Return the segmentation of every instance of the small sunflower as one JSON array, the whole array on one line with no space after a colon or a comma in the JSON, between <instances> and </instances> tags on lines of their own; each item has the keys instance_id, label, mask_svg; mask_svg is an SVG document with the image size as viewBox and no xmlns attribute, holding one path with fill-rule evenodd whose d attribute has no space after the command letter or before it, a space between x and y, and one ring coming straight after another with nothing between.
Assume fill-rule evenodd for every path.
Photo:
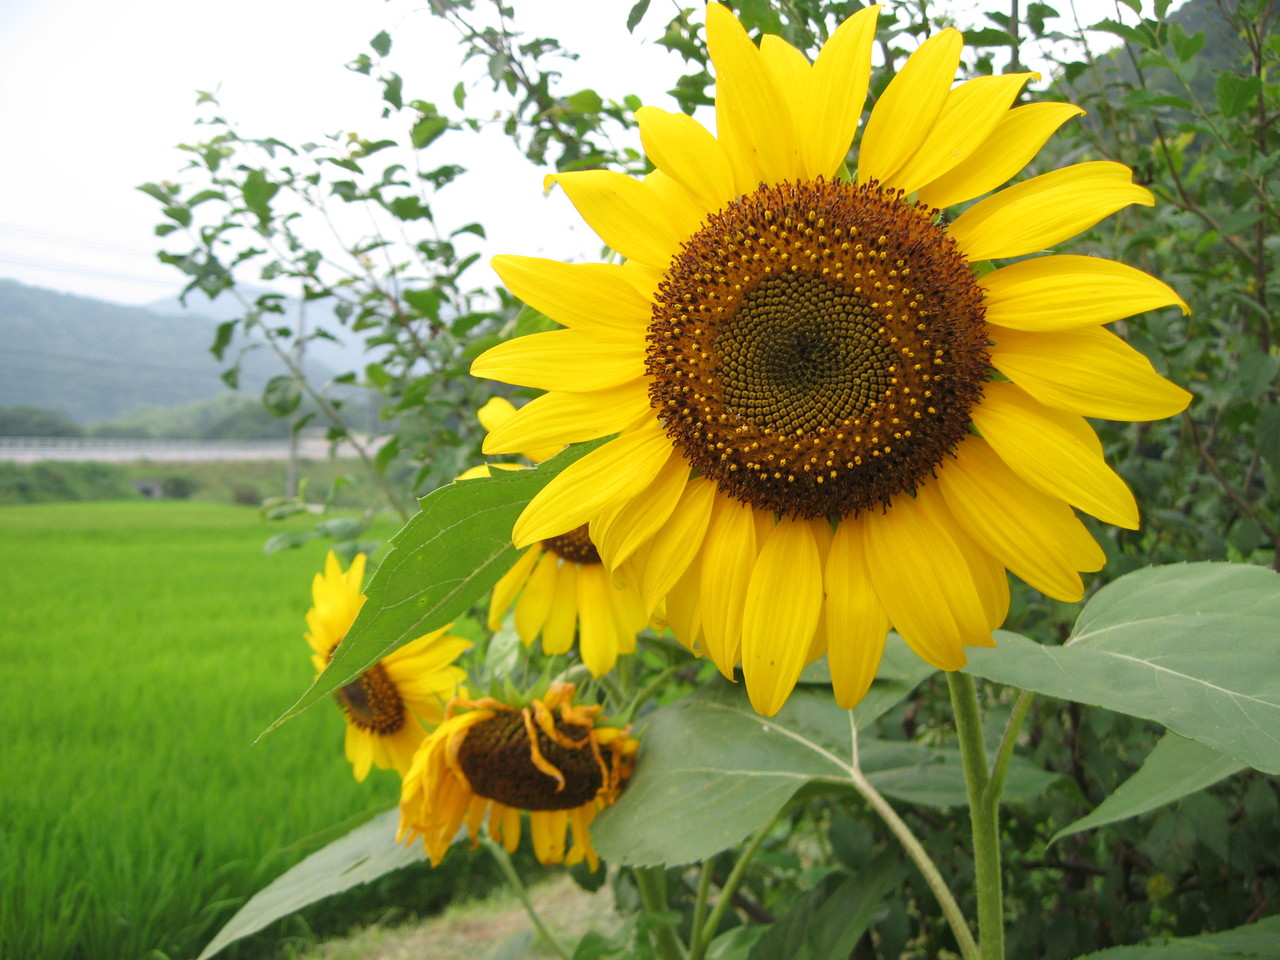
<instances>
[{"instance_id":1,"label":"small sunflower","mask_svg":"<svg viewBox=\"0 0 1280 960\"><path fill-rule=\"evenodd\" d=\"M582 661L596 678L612 669L619 655L636 652L636 635L651 619L640 595L638 575L629 560L607 569L584 524L566 533L538 541L529 547L493 588L488 624L490 630L498 630L508 609L515 603L514 626L526 647L541 635L543 652L551 655L568 653L577 634ZM481 423L492 433L517 414L508 400L494 397L478 413ZM528 458L538 463L558 453L560 446L520 451ZM512 470L519 465L497 464L469 469L459 479L488 475L489 466Z\"/></svg>"},{"instance_id":2,"label":"small sunflower","mask_svg":"<svg viewBox=\"0 0 1280 960\"><path fill-rule=\"evenodd\" d=\"M357 781L364 781L373 765L406 775L415 751L427 734L422 724L437 725L444 716L443 706L453 698L467 674L452 662L472 645L467 641L447 634L448 626L409 642L362 673L359 678L335 691L334 696L346 719L345 753ZM324 671L367 597L361 591L367 556L358 553L345 573L333 551L328 552L324 573L315 575L312 586L313 604L306 617L308 628L305 636L312 649L312 661L318 674Z\"/></svg>"},{"instance_id":3,"label":"small sunflower","mask_svg":"<svg viewBox=\"0 0 1280 960\"><path fill-rule=\"evenodd\" d=\"M528 811L535 855L540 862L573 865L585 860L593 871L600 865L588 831L598 811L613 803L632 770L639 741L629 736L629 729L596 724L600 706L573 705L574 684L558 683L528 707L518 708L491 698L454 700L443 723L420 745L402 787L398 840L411 841L420 835L433 865L439 864L464 822L473 841L487 816L490 836L514 853L521 836L521 811ZM573 842L566 855L567 834Z\"/></svg>"},{"instance_id":4,"label":"small sunflower","mask_svg":"<svg viewBox=\"0 0 1280 960\"><path fill-rule=\"evenodd\" d=\"M1019 172L1078 107L1059 103L1013 104L1033 73L982 77L953 86L963 36L950 28L920 44L877 100L861 134L854 178L844 173L868 86L878 7L858 11L833 33L814 63L775 35L755 44L725 6L707 7L706 35L717 84L715 135L687 116L645 106L635 114L653 172L640 180L608 170L549 175L623 264L574 264L512 255L495 258L494 267L515 295L568 328L514 339L478 357L473 374L546 391L488 437L486 453L617 436L558 474L527 506L513 532L518 547L589 525L590 537L613 564L635 557L647 606L666 596L666 614L679 639L707 654L728 677L740 660L753 707L769 716L782 707L806 662L827 653L837 701L850 707L864 695L876 671L890 624L927 662L947 671L964 666L966 645L989 645L1008 608L1007 569L1049 596L1075 602L1084 592L1079 572L1101 569L1105 557L1071 508L1125 528L1138 527L1138 507L1084 418L1155 420L1181 411L1190 399L1103 324L1152 308L1185 303L1166 284L1121 263L1084 256L1040 255L979 275L976 263L1040 253L1128 205L1155 202L1121 163L1085 161L994 191ZM953 220L942 211L986 194Z\"/></svg>"}]
</instances>

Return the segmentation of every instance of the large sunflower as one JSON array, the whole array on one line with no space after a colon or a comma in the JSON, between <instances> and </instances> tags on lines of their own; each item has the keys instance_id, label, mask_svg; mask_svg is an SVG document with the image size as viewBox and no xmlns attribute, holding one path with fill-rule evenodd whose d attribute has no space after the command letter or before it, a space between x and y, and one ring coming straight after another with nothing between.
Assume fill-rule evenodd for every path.
<instances>
[{"instance_id":1,"label":"large sunflower","mask_svg":"<svg viewBox=\"0 0 1280 960\"><path fill-rule=\"evenodd\" d=\"M949 223L943 209L991 193L1020 171L1061 124L1084 111L1059 102L1012 106L1031 74L982 77L953 87L962 36L948 29L921 44L879 97L861 135L854 179L843 173L867 89L878 8L859 11L836 29L814 64L775 35L755 45L726 7L707 7L707 41L717 80L716 136L689 117L649 107L636 111L643 145L656 170L641 180L605 170L550 175L624 264L573 264L516 256L495 257L494 266L514 294L569 328L520 338L488 350L472 367L476 375L547 390L487 438L488 453L618 435L566 469L527 506L513 532L518 546L589 524L592 538L616 562L636 557L647 604L668 593L667 613L678 637L706 652L727 676L740 660L753 706L768 716L780 709L806 662L827 653L838 703L853 706L871 684L891 624L927 662L949 671L966 664L965 645L988 645L1009 604L1006 568L1051 597L1074 601L1083 595L1079 571L1100 570L1105 557L1071 508L1130 529L1138 525L1138 507L1123 481L1108 467L1085 416L1135 420L1171 416L1190 399L1102 324L1155 307L1184 303L1166 284L1118 262L1079 256L1041 256L980 274L975 263L1042 252L1130 204L1154 201L1118 162L1084 162L1026 180L981 199Z\"/></svg>"},{"instance_id":2,"label":"large sunflower","mask_svg":"<svg viewBox=\"0 0 1280 960\"><path fill-rule=\"evenodd\" d=\"M452 662L471 645L468 641L447 634L448 626L409 642L362 673L358 678L333 693L346 718L345 752L357 781L364 781L372 767L395 769L402 777L407 773L415 751L427 734L420 720L434 726L444 718L444 706L453 698L466 673ZM366 599L361 589L366 565L366 555L358 553L345 573L333 551L328 552L324 573L315 575L312 587L313 605L306 615L308 629L305 636L312 649L312 661L318 673L325 669Z\"/></svg>"},{"instance_id":3,"label":"large sunflower","mask_svg":"<svg viewBox=\"0 0 1280 960\"><path fill-rule=\"evenodd\" d=\"M637 634L650 620L641 597L637 573L629 559L608 570L585 525L532 544L493 588L488 621L489 630L498 630L508 609L515 603L514 625L526 647L541 635L543 652L552 655L568 653L577 634L580 657L596 678L612 669L619 655L635 652ZM487 430L494 431L517 414L508 400L496 397L489 400L477 415ZM558 453L561 446L519 451L537 463ZM520 465L496 464L471 468L458 479L487 476L491 467L514 469Z\"/></svg>"},{"instance_id":4,"label":"large sunflower","mask_svg":"<svg viewBox=\"0 0 1280 960\"><path fill-rule=\"evenodd\" d=\"M529 814L535 856L541 862L575 864L585 860L594 872L599 863L588 830L598 811L614 802L633 767L638 741L628 735L630 730L596 723L599 706L574 705L574 684L557 683L543 696L522 709L487 697L476 701L460 698L449 705L449 717L423 742L402 785L400 828L396 839L409 841L420 835L433 866L441 861L464 822L473 841L487 816L490 836L514 853L521 836L521 810ZM573 839L566 855L566 835Z\"/></svg>"}]
</instances>

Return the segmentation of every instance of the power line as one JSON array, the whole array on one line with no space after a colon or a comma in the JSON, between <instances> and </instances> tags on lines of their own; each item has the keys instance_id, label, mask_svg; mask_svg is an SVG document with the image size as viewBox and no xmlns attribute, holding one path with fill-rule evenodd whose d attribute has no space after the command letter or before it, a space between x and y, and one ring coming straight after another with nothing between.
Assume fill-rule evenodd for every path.
<instances>
[{"instance_id":1,"label":"power line","mask_svg":"<svg viewBox=\"0 0 1280 960\"><path fill-rule=\"evenodd\" d=\"M125 274L118 271L102 270L56 261L10 254L0 255L0 263L7 263L20 266L25 266L48 270L58 273L79 275L118 280L122 282L141 283L166 287L171 289L177 285L177 281L169 281L132 274Z\"/></svg>"},{"instance_id":2,"label":"power line","mask_svg":"<svg viewBox=\"0 0 1280 960\"><path fill-rule=\"evenodd\" d=\"M216 367L201 369L178 367L168 365L102 357L82 356L4 346L5 354L15 354L43 359L47 359L94 365L111 365L125 367L132 369L151 369L173 374L182 374L203 376L216 371Z\"/></svg>"},{"instance_id":3,"label":"power line","mask_svg":"<svg viewBox=\"0 0 1280 960\"><path fill-rule=\"evenodd\" d=\"M79 238L35 229L11 223L0 221L0 232L15 234L44 241L136 256L151 258L156 254L154 250L102 241Z\"/></svg>"}]
</instances>

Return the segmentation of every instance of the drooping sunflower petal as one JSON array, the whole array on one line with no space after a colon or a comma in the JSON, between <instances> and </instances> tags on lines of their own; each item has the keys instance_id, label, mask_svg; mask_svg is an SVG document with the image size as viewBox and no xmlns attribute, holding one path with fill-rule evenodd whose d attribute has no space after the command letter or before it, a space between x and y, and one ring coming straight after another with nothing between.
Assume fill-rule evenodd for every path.
<instances>
[{"instance_id":1,"label":"drooping sunflower petal","mask_svg":"<svg viewBox=\"0 0 1280 960\"><path fill-rule=\"evenodd\" d=\"M871 56L880 4L866 7L845 20L825 43L812 67L808 93L801 104L793 107L797 135L800 142L800 162L806 178L832 177L844 162L857 128L870 80Z\"/></svg>"},{"instance_id":2,"label":"drooping sunflower petal","mask_svg":"<svg viewBox=\"0 0 1280 960\"><path fill-rule=\"evenodd\" d=\"M701 572L701 602L702 630L708 655L726 678L732 679L740 648L744 601L758 554L756 519L750 506L718 494L714 500L710 524L703 545Z\"/></svg>"},{"instance_id":3,"label":"drooping sunflower petal","mask_svg":"<svg viewBox=\"0 0 1280 960\"><path fill-rule=\"evenodd\" d=\"M579 621L579 649L583 663L595 678L612 669L619 653L618 635L609 594L615 592L607 572L601 564L580 567L577 579L577 605Z\"/></svg>"},{"instance_id":4,"label":"drooping sunflower petal","mask_svg":"<svg viewBox=\"0 0 1280 960\"><path fill-rule=\"evenodd\" d=\"M554 655L565 654L572 647L578 618L578 604L579 600L577 584L581 567L572 563L560 563L557 568L547 618L542 630L542 647L545 654Z\"/></svg>"},{"instance_id":5,"label":"drooping sunflower petal","mask_svg":"<svg viewBox=\"0 0 1280 960\"><path fill-rule=\"evenodd\" d=\"M789 104L779 92L759 50L730 11L719 3L709 3L707 9L706 33L708 54L716 73L716 124L718 137L733 168L737 193L748 193L761 183L770 184L801 177Z\"/></svg>"},{"instance_id":6,"label":"drooping sunflower petal","mask_svg":"<svg viewBox=\"0 0 1280 960\"><path fill-rule=\"evenodd\" d=\"M935 123L921 146L886 184L910 194L943 176L976 153L1003 117L1008 114L1010 106L1028 80L1039 77L1036 73L984 76L967 81L949 92Z\"/></svg>"},{"instance_id":7,"label":"drooping sunflower petal","mask_svg":"<svg viewBox=\"0 0 1280 960\"><path fill-rule=\"evenodd\" d=\"M652 483L636 496L597 515L590 523L590 538L608 569L613 570L630 557L664 525L681 498L688 480L689 471L687 463L680 456L673 456L665 464Z\"/></svg>"},{"instance_id":8,"label":"drooping sunflower petal","mask_svg":"<svg viewBox=\"0 0 1280 960\"><path fill-rule=\"evenodd\" d=\"M978 284L985 289L988 322L1009 328L1037 332L1050 332L1106 323L1159 307L1177 305L1185 315L1190 308L1167 284L1132 267L1114 261L1087 256L1059 255L1024 260L998 269L979 279Z\"/></svg>"},{"instance_id":9,"label":"drooping sunflower petal","mask_svg":"<svg viewBox=\"0 0 1280 960\"><path fill-rule=\"evenodd\" d=\"M782 518L762 545L752 572L744 603L741 648L744 678L752 705L761 715L772 716L782 707L798 680L821 614L823 598L821 557L810 526L807 522Z\"/></svg>"},{"instance_id":10,"label":"drooping sunflower petal","mask_svg":"<svg viewBox=\"0 0 1280 960\"><path fill-rule=\"evenodd\" d=\"M546 551L537 561L516 604L514 619L517 632L526 646L532 643L542 630L547 620L555 594L559 563L559 557Z\"/></svg>"},{"instance_id":11,"label":"drooping sunflower petal","mask_svg":"<svg viewBox=\"0 0 1280 960\"><path fill-rule=\"evenodd\" d=\"M918 655L941 670L957 670L967 662L963 646L989 642L988 616L971 575L967 559L948 531L934 524L915 498L899 496L884 514L868 516L863 542L866 562L874 590L893 626Z\"/></svg>"},{"instance_id":12,"label":"drooping sunflower petal","mask_svg":"<svg viewBox=\"0 0 1280 960\"><path fill-rule=\"evenodd\" d=\"M491 430L484 441L482 450L489 455L523 452L608 436L636 423L649 409L646 383L640 378L598 391L567 393L554 390L537 397L521 408L508 420Z\"/></svg>"},{"instance_id":13,"label":"drooping sunflower petal","mask_svg":"<svg viewBox=\"0 0 1280 960\"><path fill-rule=\"evenodd\" d=\"M889 626L888 618L872 586L862 543L868 518L865 514L857 518L848 518L837 526L827 558L823 577L826 596L824 610L828 660L836 702L842 708L851 709L865 696L878 670Z\"/></svg>"},{"instance_id":14,"label":"drooping sunflower petal","mask_svg":"<svg viewBox=\"0 0 1280 960\"><path fill-rule=\"evenodd\" d=\"M1033 333L991 326L991 360L995 368L1043 404L1093 418L1136 421L1162 419L1183 411L1191 400L1191 394L1158 374L1147 358L1108 330L1092 327L1049 333Z\"/></svg>"},{"instance_id":15,"label":"drooping sunflower petal","mask_svg":"<svg viewBox=\"0 0 1280 960\"><path fill-rule=\"evenodd\" d=\"M603 336L594 331L590 334L577 330L566 329L539 333L517 338L495 345L475 359L471 367L472 376L543 389L570 392L587 392L612 388L635 380L644 374L644 343L638 338Z\"/></svg>"},{"instance_id":16,"label":"drooping sunflower petal","mask_svg":"<svg viewBox=\"0 0 1280 960\"><path fill-rule=\"evenodd\" d=\"M564 533L585 524L601 510L634 496L649 485L674 453L673 448L657 422L653 421L609 441L566 468L535 496L522 513L513 530L513 538L517 547Z\"/></svg>"},{"instance_id":17,"label":"drooping sunflower petal","mask_svg":"<svg viewBox=\"0 0 1280 960\"><path fill-rule=\"evenodd\" d=\"M970 261L1021 256L1050 247L1091 227L1105 217L1131 204L1154 205L1154 197L1146 188L1131 182L1132 173L1127 166L1109 161L1089 161L1050 172L1007 188L977 203L961 215L950 227L948 231Z\"/></svg>"},{"instance_id":18,"label":"drooping sunflower petal","mask_svg":"<svg viewBox=\"0 0 1280 960\"><path fill-rule=\"evenodd\" d=\"M541 545L535 544L525 551L512 567L494 586L491 599L488 620L488 628L492 631L500 630L504 615L530 576L542 552Z\"/></svg>"},{"instance_id":19,"label":"drooping sunflower petal","mask_svg":"<svg viewBox=\"0 0 1280 960\"><path fill-rule=\"evenodd\" d=\"M1005 183L1025 167L1058 128L1070 118L1085 114L1084 110L1071 104L1046 102L1021 105L1006 112L995 127L970 156L919 190L918 199L919 203L943 209L964 201L984 195Z\"/></svg>"},{"instance_id":20,"label":"drooping sunflower petal","mask_svg":"<svg viewBox=\"0 0 1280 960\"><path fill-rule=\"evenodd\" d=\"M660 169L679 182L710 211L717 210L734 196L733 171L718 140L699 123L687 115L672 113L653 106L643 106L635 114L646 156ZM648 300L642 302L643 319L647 321L650 310Z\"/></svg>"},{"instance_id":21,"label":"drooping sunflower petal","mask_svg":"<svg viewBox=\"0 0 1280 960\"><path fill-rule=\"evenodd\" d=\"M929 38L913 53L876 102L862 137L858 166L859 182L874 179L887 186L897 185L894 178L905 166L927 138L944 106L959 63L963 44L962 34L953 29L948 29Z\"/></svg>"},{"instance_id":22,"label":"drooping sunflower petal","mask_svg":"<svg viewBox=\"0 0 1280 960\"><path fill-rule=\"evenodd\" d=\"M1114 525L1136 530L1139 524L1138 509L1131 492L1115 472L1105 463L1100 452L1082 436L1084 430L1096 438L1082 417L1044 406L1013 383L987 383L983 400L972 411L973 422L981 434L1005 463L1030 484Z\"/></svg>"},{"instance_id":23,"label":"drooping sunflower petal","mask_svg":"<svg viewBox=\"0 0 1280 960\"><path fill-rule=\"evenodd\" d=\"M652 611L664 595L674 589L678 581L699 554L711 517L716 494L715 485L703 477L687 481L679 502L667 520L650 540L647 554L642 566L641 595L647 610Z\"/></svg>"},{"instance_id":24,"label":"drooping sunflower petal","mask_svg":"<svg viewBox=\"0 0 1280 960\"><path fill-rule=\"evenodd\" d=\"M601 329L623 334L633 334L646 326L651 310L649 302L627 279L625 270L621 265L597 263L570 263L540 258L500 254L491 259L492 267L512 294L534 309L567 327L583 330Z\"/></svg>"},{"instance_id":25,"label":"drooping sunflower petal","mask_svg":"<svg viewBox=\"0 0 1280 960\"><path fill-rule=\"evenodd\" d=\"M1027 583L1051 597L1068 602L1076 602L1083 597L1083 586L1077 570L1099 570L1106 557L1066 503L1041 492L1014 473L981 437L970 436L956 452L956 460L939 473L937 483L953 516L974 540Z\"/></svg>"},{"instance_id":26,"label":"drooping sunflower petal","mask_svg":"<svg viewBox=\"0 0 1280 960\"><path fill-rule=\"evenodd\" d=\"M591 170L547 175L545 182L547 189L552 183L560 186L583 218L606 244L626 258L661 267L669 260L671 251L677 248L681 238L677 227L658 204L653 190L644 182L615 171Z\"/></svg>"}]
</instances>

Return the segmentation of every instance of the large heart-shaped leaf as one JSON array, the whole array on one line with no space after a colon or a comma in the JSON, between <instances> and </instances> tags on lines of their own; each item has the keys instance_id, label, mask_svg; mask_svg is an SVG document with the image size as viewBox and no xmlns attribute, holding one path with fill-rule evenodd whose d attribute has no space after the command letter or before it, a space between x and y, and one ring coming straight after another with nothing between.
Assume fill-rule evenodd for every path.
<instances>
[{"instance_id":1,"label":"large heart-shaped leaf","mask_svg":"<svg viewBox=\"0 0 1280 960\"><path fill-rule=\"evenodd\" d=\"M998 647L970 650L968 672L995 681L1152 720L1251 767L1270 773L1280 773L1280 617L1280 575L1260 567L1220 563L1196 563L1147 568L1121 578L1101 590L1083 609L1070 639L1064 646L1044 646L1014 634L998 633Z\"/></svg>"}]
</instances>

